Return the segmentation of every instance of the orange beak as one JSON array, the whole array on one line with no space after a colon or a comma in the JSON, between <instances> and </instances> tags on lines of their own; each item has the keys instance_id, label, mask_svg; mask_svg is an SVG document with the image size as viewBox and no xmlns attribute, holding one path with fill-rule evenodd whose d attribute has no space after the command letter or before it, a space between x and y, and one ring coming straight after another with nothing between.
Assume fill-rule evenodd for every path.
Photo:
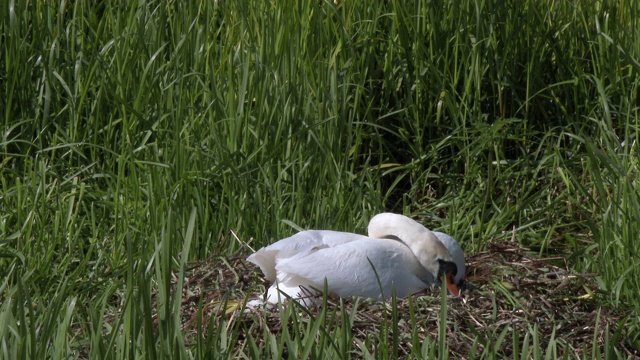
<instances>
[{"instance_id":1,"label":"orange beak","mask_svg":"<svg viewBox=\"0 0 640 360\"><path fill-rule=\"evenodd\" d=\"M451 273L448 273L445 275L446 279L446 285L449 291L452 295L456 297L460 295L460 291L456 283L455 282L453 277Z\"/></svg>"}]
</instances>

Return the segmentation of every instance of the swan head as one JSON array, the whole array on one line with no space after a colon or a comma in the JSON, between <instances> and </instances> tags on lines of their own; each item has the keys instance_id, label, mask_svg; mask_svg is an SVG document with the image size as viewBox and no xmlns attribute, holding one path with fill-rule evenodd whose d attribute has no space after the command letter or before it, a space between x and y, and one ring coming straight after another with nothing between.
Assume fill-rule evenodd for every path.
<instances>
[{"instance_id":1,"label":"swan head","mask_svg":"<svg viewBox=\"0 0 640 360\"><path fill-rule=\"evenodd\" d=\"M419 223L405 216L391 213L384 213L374 216L371 220L368 227L369 237L395 239L403 242L410 248L424 269L425 269L436 279L438 279L446 285L450 293L455 296L460 296L460 291L458 285L462 274L458 275L459 267L448 249L439 239L435 234ZM461 266L464 267L464 259ZM460 269L463 273L465 269Z\"/></svg>"},{"instance_id":2,"label":"swan head","mask_svg":"<svg viewBox=\"0 0 640 360\"><path fill-rule=\"evenodd\" d=\"M452 237L447 234L440 232L433 232L441 243L446 247L453 259L453 260L457 267L457 274L453 280L457 285L457 286L461 286L464 282L465 273L466 269L464 252L458 242Z\"/></svg>"},{"instance_id":3,"label":"swan head","mask_svg":"<svg viewBox=\"0 0 640 360\"><path fill-rule=\"evenodd\" d=\"M442 279L450 293L455 296L460 296L460 290L458 284L455 280L458 272L457 266L454 262L450 261L438 260L439 266L438 275L438 279Z\"/></svg>"},{"instance_id":4,"label":"swan head","mask_svg":"<svg viewBox=\"0 0 640 360\"><path fill-rule=\"evenodd\" d=\"M422 244L415 245L411 248L421 265L431 273L435 279L445 285L452 296L460 296L459 281L459 268L454 259L447 249L432 233L431 236L425 236L422 240Z\"/></svg>"}]
</instances>

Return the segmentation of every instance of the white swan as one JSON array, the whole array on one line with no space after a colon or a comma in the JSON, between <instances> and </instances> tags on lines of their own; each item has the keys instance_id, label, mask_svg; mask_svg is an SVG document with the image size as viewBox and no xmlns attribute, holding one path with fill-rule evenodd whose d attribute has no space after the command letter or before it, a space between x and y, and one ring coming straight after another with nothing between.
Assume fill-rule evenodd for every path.
<instances>
[{"instance_id":1,"label":"white swan","mask_svg":"<svg viewBox=\"0 0 640 360\"><path fill-rule=\"evenodd\" d=\"M378 299L389 299L394 286L397 297L404 297L433 283L436 278L445 277L447 286L451 294L458 296L460 291L457 286L464 275L464 255L458 243L451 237L443 233L432 232L408 217L390 213L377 214L370 222L367 236L352 233L323 230L313 230L303 231L261 249L249 256L247 260L259 266L267 279L274 284L267 290L266 299L268 303L275 304L286 299L280 296L280 291L308 307L314 304L315 289L323 290L326 279L329 292L342 297L363 296ZM263 302L251 301L248 306L253 307Z\"/></svg>"}]
</instances>

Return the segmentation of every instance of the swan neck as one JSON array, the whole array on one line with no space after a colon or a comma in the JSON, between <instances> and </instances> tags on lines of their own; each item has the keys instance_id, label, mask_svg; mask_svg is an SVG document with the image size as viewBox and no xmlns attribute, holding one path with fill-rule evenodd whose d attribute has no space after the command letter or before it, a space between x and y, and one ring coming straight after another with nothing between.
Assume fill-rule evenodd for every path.
<instances>
[{"instance_id":1,"label":"swan neck","mask_svg":"<svg viewBox=\"0 0 640 360\"><path fill-rule=\"evenodd\" d=\"M400 215L388 213L384 213L375 216L370 222L368 231L370 237L379 238L386 238L397 239L404 243L414 254L424 268L436 276L439 268L437 259L442 259L447 261L451 260L447 249L438 239L435 234L419 223L407 217Z\"/></svg>"}]
</instances>

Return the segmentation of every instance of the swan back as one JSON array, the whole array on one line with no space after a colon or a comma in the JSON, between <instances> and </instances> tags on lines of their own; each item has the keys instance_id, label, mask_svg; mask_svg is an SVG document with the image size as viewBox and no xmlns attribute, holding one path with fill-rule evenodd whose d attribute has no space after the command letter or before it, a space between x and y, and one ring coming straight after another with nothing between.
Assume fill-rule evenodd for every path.
<instances>
[{"instance_id":1,"label":"swan back","mask_svg":"<svg viewBox=\"0 0 640 360\"><path fill-rule=\"evenodd\" d=\"M272 244L261 249L248 257L247 260L260 267L266 279L272 282L276 280L276 265L280 260L289 258L299 253L336 246L358 240L367 239L366 236L350 233L326 230L306 230Z\"/></svg>"},{"instance_id":2,"label":"swan back","mask_svg":"<svg viewBox=\"0 0 640 360\"><path fill-rule=\"evenodd\" d=\"M267 279L273 283L265 295L268 303L274 304L284 300L280 293L286 294L304 306L312 306L315 300L307 295L316 295L315 289L322 290L326 279L330 292L341 297L356 296L364 296L377 299L389 299L394 287L397 297L404 297L433 283L434 276L422 266L409 247L401 241L376 238L350 233L324 230L309 230L298 233L259 250L250 256L247 260L259 266ZM256 300L254 306L262 302Z\"/></svg>"}]
</instances>

